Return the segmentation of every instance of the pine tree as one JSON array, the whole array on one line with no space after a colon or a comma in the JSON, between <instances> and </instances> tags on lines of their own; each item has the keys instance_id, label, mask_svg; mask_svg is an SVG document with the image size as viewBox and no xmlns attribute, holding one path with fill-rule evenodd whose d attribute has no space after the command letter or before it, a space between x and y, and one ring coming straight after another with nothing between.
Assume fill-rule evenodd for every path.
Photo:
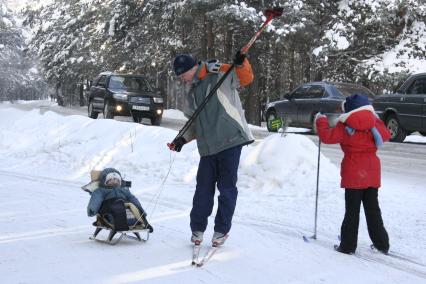
<instances>
[{"instance_id":1,"label":"pine tree","mask_svg":"<svg viewBox=\"0 0 426 284\"><path fill-rule=\"evenodd\" d=\"M22 34L22 30L18 27L13 14L3 3L0 3L0 101L6 100L29 99L36 99L44 97L48 94L47 87L44 81L39 75L36 67L25 54L26 48Z\"/></svg>"}]
</instances>

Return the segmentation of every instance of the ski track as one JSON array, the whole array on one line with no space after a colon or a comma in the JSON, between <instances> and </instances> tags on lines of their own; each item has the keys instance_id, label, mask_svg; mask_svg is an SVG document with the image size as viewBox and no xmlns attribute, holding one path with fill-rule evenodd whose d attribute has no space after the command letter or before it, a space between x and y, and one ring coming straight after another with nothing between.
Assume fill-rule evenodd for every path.
<instances>
[{"instance_id":1,"label":"ski track","mask_svg":"<svg viewBox=\"0 0 426 284\"><path fill-rule=\"evenodd\" d=\"M273 239L281 239L284 243L296 240L303 242L302 236L306 229L304 226L298 226L291 224L280 223L272 219L251 217L249 220L237 215L234 219L234 226L249 227L253 229L261 235L270 234L276 235ZM355 256L346 256L350 258L358 259L403 272L417 277L426 280L426 273L425 264L405 261L387 256L378 255L359 247ZM89 220L85 220L89 222L85 225L45 229L22 233L7 234L0 236L0 245L24 241L28 241L44 239L52 239L64 236L74 235L78 236L85 232L87 233L91 229ZM81 183L74 181L50 178L43 176L31 175L15 172L0 170L0 175L7 177L26 180L32 183L37 183L43 185L62 186L60 187L66 189L73 193L80 188ZM170 197L164 194L158 202L158 205L163 211L155 215L151 222L155 223L172 218L179 218L188 216L190 207L186 206L179 206L180 200L176 198ZM335 241L331 235L321 231L317 240L312 240L305 246L317 246L327 250L332 250ZM224 281L221 277L210 270L209 265L216 263L215 259L225 257L227 248L225 247L219 249L212 259L210 259L206 265L196 269L203 270L218 281ZM4 221L11 217L18 218L25 218L32 217L33 220L44 219L50 213L36 214L23 213L0 216L0 221ZM65 219L67 215L71 215L83 209L68 209L61 212L55 212L56 216L63 215ZM144 192L145 199L156 197L159 192ZM188 268L178 263L172 269L182 269L187 272ZM203 247L200 253L200 257L204 256L207 247ZM122 275L123 279L127 277L139 277L128 275ZM190 261L190 250L188 250L188 264ZM178 230L179 233L184 234L186 230ZM36 194L41 194L41 190L35 190ZM164 230L169 228L159 225ZM119 278L113 278L120 283ZM263 273L260 268L259 273ZM164 266L168 269L171 267ZM163 210L167 208L167 212ZM176 228L173 231L177 232Z\"/></svg>"}]
</instances>

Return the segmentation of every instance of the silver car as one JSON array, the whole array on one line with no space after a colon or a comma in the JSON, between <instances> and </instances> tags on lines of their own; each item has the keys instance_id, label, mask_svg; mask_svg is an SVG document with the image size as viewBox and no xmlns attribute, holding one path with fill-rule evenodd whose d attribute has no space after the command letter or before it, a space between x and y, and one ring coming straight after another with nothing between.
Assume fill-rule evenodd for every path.
<instances>
[{"instance_id":1,"label":"silver car","mask_svg":"<svg viewBox=\"0 0 426 284\"><path fill-rule=\"evenodd\" d=\"M328 116L331 125L335 125L338 117L342 114L341 106L346 97L355 94L363 94L368 96L372 102L375 94L367 88L357 84L325 82L313 82L303 84L284 96L285 99L269 103L266 108L264 114L267 122L280 117L287 126L300 127L314 129L313 123L315 114L319 112L323 113ZM278 131L270 126L268 122L268 130L272 132Z\"/></svg>"}]
</instances>

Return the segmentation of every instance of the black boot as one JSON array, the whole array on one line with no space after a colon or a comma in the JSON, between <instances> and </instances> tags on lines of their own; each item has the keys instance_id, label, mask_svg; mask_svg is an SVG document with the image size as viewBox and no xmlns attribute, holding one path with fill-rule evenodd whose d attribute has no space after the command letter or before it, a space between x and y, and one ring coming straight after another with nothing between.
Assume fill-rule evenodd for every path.
<instances>
[{"instance_id":1,"label":"black boot","mask_svg":"<svg viewBox=\"0 0 426 284\"><path fill-rule=\"evenodd\" d=\"M351 255L354 254L354 251L346 250L342 248L340 248L342 247L338 245L334 245L334 249L338 252Z\"/></svg>"},{"instance_id":2,"label":"black boot","mask_svg":"<svg viewBox=\"0 0 426 284\"><path fill-rule=\"evenodd\" d=\"M370 244L372 245L370 246L372 250L375 250L383 254L388 255L389 252L388 251L390 250L386 249L381 249L377 248L374 244Z\"/></svg>"}]
</instances>

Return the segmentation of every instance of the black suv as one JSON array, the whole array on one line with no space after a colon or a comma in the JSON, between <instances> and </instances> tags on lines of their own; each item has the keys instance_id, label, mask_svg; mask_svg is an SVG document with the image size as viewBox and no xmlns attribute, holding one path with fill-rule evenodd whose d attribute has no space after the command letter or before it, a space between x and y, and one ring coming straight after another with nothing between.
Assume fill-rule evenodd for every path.
<instances>
[{"instance_id":1,"label":"black suv","mask_svg":"<svg viewBox=\"0 0 426 284\"><path fill-rule=\"evenodd\" d=\"M410 76L394 94L384 95L376 97L373 103L376 112L385 123L391 134L391 141L401 142L405 140L406 135L416 131L420 132L422 135L426 135L426 73L422 73Z\"/></svg>"},{"instance_id":2,"label":"black suv","mask_svg":"<svg viewBox=\"0 0 426 284\"><path fill-rule=\"evenodd\" d=\"M90 90L88 108L88 116L92 118L96 119L99 113L103 113L104 118L112 119L115 116L132 116L135 122L139 122L144 118L150 118L152 125L160 125L163 112L163 99L158 92L156 93L145 78L142 75L118 74L107 72L109 73L101 73L94 81Z\"/></svg>"}]
</instances>

